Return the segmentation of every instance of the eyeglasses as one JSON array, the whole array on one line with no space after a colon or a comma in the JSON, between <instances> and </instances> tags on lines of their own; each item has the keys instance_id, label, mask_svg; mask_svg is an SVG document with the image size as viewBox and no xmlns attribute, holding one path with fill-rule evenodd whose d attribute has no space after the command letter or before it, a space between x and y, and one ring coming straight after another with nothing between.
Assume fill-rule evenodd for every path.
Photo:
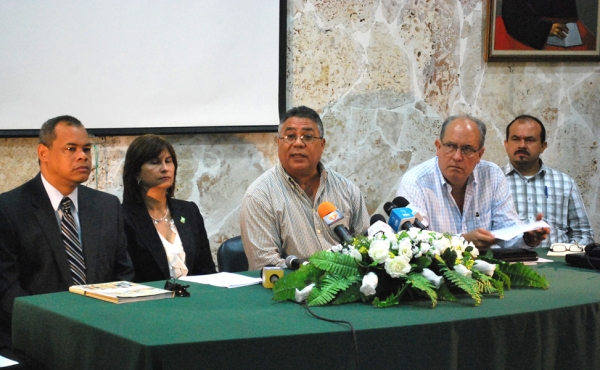
<instances>
[{"instance_id":1,"label":"eyeglasses","mask_svg":"<svg viewBox=\"0 0 600 370\"><path fill-rule=\"evenodd\" d=\"M576 244L567 244L555 243L551 245L549 249L554 252L564 252L568 251L575 252L581 252L584 250L584 246L583 246Z\"/></svg>"},{"instance_id":2,"label":"eyeglasses","mask_svg":"<svg viewBox=\"0 0 600 370\"><path fill-rule=\"evenodd\" d=\"M278 138L289 144L293 144L297 141L298 137L304 144L309 144L315 142L315 140L319 140L323 138L321 137L320 137L308 134L300 136L298 136L294 134L290 134Z\"/></svg>"},{"instance_id":3,"label":"eyeglasses","mask_svg":"<svg viewBox=\"0 0 600 370\"><path fill-rule=\"evenodd\" d=\"M294 134L290 134L278 138L289 144L294 144L298 139L298 138L305 144L309 144L315 142L315 140L319 140L323 138L309 134L298 136Z\"/></svg>"},{"instance_id":4,"label":"eyeglasses","mask_svg":"<svg viewBox=\"0 0 600 370\"><path fill-rule=\"evenodd\" d=\"M463 146L459 147L459 146L453 143L442 143L443 150L446 154L450 155L454 155L459 148L463 156L468 157L472 157L475 153L479 151L479 149L475 149L469 146Z\"/></svg>"}]
</instances>

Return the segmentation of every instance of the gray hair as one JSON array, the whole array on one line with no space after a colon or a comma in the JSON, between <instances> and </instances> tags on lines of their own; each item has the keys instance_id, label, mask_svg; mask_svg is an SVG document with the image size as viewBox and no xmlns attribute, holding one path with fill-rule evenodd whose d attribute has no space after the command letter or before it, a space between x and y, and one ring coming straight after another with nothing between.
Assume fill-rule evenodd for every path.
<instances>
[{"instance_id":1,"label":"gray hair","mask_svg":"<svg viewBox=\"0 0 600 370\"><path fill-rule=\"evenodd\" d=\"M459 118L465 118L475 122L479 130L480 137L479 144L480 145L479 149L483 148L485 143L485 138L487 130L485 124L480 120L476 118L469 115L454 115L447 118L443 123L441 129L439 140L443 140L445 133L447 127L450 123Z\"/></svg>"},{"instance_id":2,"label":"gray hair","mask_svg":"<svg viewBox=\"0 0 600 370\"><path fill-rule=\"evenodd\" d=\"M309 119L315 123L319 131L319 135L323 138L325 134L323 124L319 115L316 111L312 109L305 106L295 107L288 110L280 120L278 128L278 133L281 134L281 129L283 125L286 120L292 117L305 118Z\"/></svg>"}]
</instances>

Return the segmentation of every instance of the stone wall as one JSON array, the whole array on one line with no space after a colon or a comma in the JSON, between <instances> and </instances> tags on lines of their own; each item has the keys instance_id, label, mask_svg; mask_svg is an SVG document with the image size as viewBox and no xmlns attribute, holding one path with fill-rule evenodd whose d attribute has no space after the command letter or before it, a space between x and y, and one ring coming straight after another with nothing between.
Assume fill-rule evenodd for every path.
<instances>
[{"instance_id":1,"label":"stone wall","mask_svg":"<svg viewBox=\"0 0 600 370\"><path fill-rule=\"evenodd\" d=\"M597 215L599 174L597 162L600 155L597 142L600 110L600 63L484 63L483 58L485 2L474 0L447 1L443 0L394 1L390 0L288 0L288 43L287 90L288 106L307 105L322 113L327 143L323 161L355 182L366 195L369 211L381 213L381 205L393 198L400 178L405 171L434 155L434 142L444 118L452 114L467 113L481 118L489 126L484 159L503 165L508 162L503 146L506 124L518 114L531 114L542 119L548 130L548 148L542 157L546 163L576 178L596 233L600 232L600 219ZM245 190L253 180L277 161L275 133L253 134L208 134L167 136L178 152L179 166L176 197L196 202L204 216L213 251L226 239L239 234L239 206ZM102 137L94 139L94 161L97 165L88 185L121 197L124 154L133 137ZM38 170L35 150L37 139L0 139L0 191L10 190L34 176Z\"/></svg>"}]
</instances>

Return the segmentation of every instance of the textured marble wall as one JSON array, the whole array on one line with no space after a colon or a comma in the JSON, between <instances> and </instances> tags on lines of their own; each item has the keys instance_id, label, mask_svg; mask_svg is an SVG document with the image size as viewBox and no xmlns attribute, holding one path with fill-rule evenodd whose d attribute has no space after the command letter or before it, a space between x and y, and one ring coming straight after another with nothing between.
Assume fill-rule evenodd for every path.
<instances>
[{"instance_id":1,"label":"textured marble wall","mask_svg":"<svg viewBox=\"0 0 600 370\"><path fill-rule=\"evenodd\" d=\"M579 185L596 233L600 233L600 219L597 215L598 199L599 158L598 135L600 108L600 63L485 63L482 57L485 10L481 0L435 0L394 1L390 0L288 0L288 105L310 105L322 114L328 141L323 161L354 181L366 195L370 212L381 212L381 205L393 198L400 176L409 168L433 156L435 139L444 118L451 114L468 113L483 119L489 127L484 158L502 165L507 162L503 146L505 126L514 116L527 113L540 117L547 125L549 149L542 155L546 163L571 175ZM275 134L237 134L168 136L178 154L180 164L176 197L196 201L205 217L213 253L223 240L239 234L239 206L245 190L253 180L277 162ZM87 184L121 197L123 158L132 137L95 138L94 155L97 167ZM0 139L0 191L7 191L37 174L36 139Z\"/></svg>"}]
</instances>

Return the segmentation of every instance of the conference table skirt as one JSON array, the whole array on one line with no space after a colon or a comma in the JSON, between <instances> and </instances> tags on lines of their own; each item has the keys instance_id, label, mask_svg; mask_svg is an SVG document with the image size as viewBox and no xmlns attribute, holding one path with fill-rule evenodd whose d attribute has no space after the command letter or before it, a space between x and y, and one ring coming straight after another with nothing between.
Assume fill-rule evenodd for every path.
<instances>
[{"instance_id":1,"label":"conference table skirt","mask_svg":"<svg viewBox=\"0 0 600 370\"><path fill-rule=\"evenodd\" d=\"M190 283L191 298L177 298L117 305L66 292L20 298L16 300L13 319L14 349L51 369L354 369L600 369L600 276L598 272L567 266L562 256L551 263L540 264L534 268L549 279L549 290L517 289L506 291L504 300L492 295L486 296L479 307L474 307L472 300L465 297L456 302L440 302L434 310L425 301L384 309L377 309L365 304L352 304L312 308L316 313L327 318L350 321L356 330L359 358L357 365L352 336L347 326L315 319L302 306L288 302L273 302L271 292L259 285L230 289ZM258 271L250 271L247 275L258 276ZM161 287L164 281L148 284Z\"/></svg>"}]
</instances>

